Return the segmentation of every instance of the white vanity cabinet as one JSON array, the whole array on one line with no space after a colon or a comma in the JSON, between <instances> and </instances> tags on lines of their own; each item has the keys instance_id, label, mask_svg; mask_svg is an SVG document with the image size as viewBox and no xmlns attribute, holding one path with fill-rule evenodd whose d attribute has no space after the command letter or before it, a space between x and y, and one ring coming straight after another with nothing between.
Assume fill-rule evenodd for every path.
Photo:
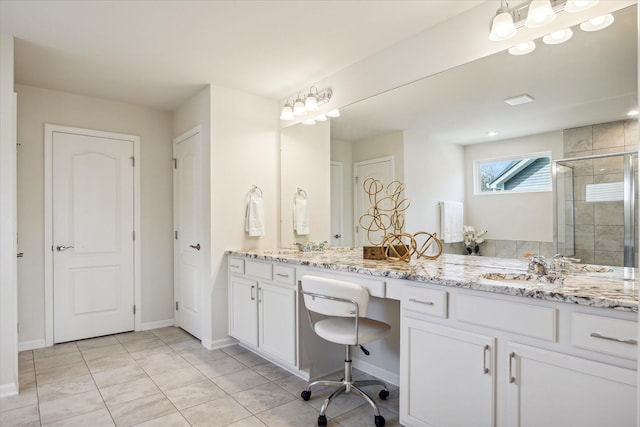
<instances>
[{"instance_id":1,"label":"white vanity cabinet","mask_svg":"<svg viewBox=\"0 0 640 427\"><path fill-rule=\"evenodd\" d=\"M525 345L509 343L507 347L509 354L509 383L507 395L507 425L516 427L522 426L568 427L636 426L636 410L637 400L636 371L589 360Z\"/></svg>"},{"instance_id":2,"label":"white vanity cabinet","mask_svg":"<svg viewBox=\"0 0 640 427\"><path fill-rule=\"evenodd\" d=\"M609 313L605 310L586 308L559 302L536 302L526 299L482 292L406 283L401 295L400 423L407 426L433 427L460 426L537 427L636 426L637 372L633 369L637 353L635 313Z\"/></svg>"},{"instance_id":3,"label":"white vanity cabinet","mask_svg":"<svg viewBox=\"0 0 640 427\"><path fill-rule=\"evenodd\" d=\"M268 357L274 358L292 368L296 367L297 318L295 269L277 264L229 256L229 334L245 345Z\"/></svg>"},{"instance_id":4,"label":"white vanity cabinet","mask_svg":"<svg viewBox=\"0 0 640 427\"><path fill-rule=\"evenodd\" d=\"M489 427L494 425L495 375L492 356L495 349L495 338L445 327L410 317L406 317L402 319L401 382L401 402L402 424L414 426L466 426Z\"/></svg>"}]
</instances>

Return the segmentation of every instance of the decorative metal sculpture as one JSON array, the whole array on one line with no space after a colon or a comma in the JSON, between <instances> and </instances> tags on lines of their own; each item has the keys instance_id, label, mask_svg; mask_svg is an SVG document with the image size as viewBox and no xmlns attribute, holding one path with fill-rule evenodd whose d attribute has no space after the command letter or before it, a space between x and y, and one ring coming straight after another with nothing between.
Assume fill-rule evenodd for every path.
<instances>
[{"instance_id":1,"label":"decorative metal sculpture","mask_svg":"<svg viewBox=\"0 0 640 427\"><path fill-rule=\"evenodd\" d=\"M385 260L408 262L414 254L427 259L437 259L442 252L442 243L437 237L436 233L418 232L413 235L403 232L405 221L404 213L410 205L409 198L402 198L406 186L399 181L393 181L385 188L382 182L373 178L367 178L363 183L363 188L369 199L370 206L366 213L360 217L359 222L361 229L367 231L367 239L377 250L371 251L364 247L364 257L378 259L376 255L382 253ZM426 255L435 242L437 249L437 255ZM376 238L376 233L381 236Z\"/></svg>"}]
</instances>

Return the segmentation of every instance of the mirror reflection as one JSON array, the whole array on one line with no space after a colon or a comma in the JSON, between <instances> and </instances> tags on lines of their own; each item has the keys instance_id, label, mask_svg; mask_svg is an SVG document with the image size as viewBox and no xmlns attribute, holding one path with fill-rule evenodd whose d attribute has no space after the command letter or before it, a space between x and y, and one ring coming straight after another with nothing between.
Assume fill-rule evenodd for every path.
<instances>
[{"instance_id":1,"label":"mirror reflection","mask_svg":"<svg viewBox=\"0 0 640 427\"><path fill-rule=\"evenodd\" d=\"M547 45L537 40L537 48L528 55L514 56L504 51L381 94L342 109L342 115L330 123L331 229L326 239L334 246L362 246L363 238L356 224L365 206L358 182L371 175L385 182L395 179L407 183L406 196L412 200L406 215L406 232L440 232L440 201L464 202L464 223L488 231L480 255L516 258L528 252L551 256L554 252L554 195L549 191L508 194L474 195L474 162L521 156L528 153L550 152L552 160L637 150L637 120L626 113L637 107L637 36L636 5L616 12L614 24L602 31L586 33L575 27L573 39L559 45ZM574 254L585 262L597 262L596 253L607 249L586 245ZM608 174L606 167L587 178L595 181L613 179L615 167ZM445 253L466 253L463 243L445 243ZM511 106L504 101L524 95L533 101ZM599 225L593 217L578 225L595 228ZM606 264L623 265L610 256ZM289 173L283 169L283 179Z\"/></svg>"}]
</instances>

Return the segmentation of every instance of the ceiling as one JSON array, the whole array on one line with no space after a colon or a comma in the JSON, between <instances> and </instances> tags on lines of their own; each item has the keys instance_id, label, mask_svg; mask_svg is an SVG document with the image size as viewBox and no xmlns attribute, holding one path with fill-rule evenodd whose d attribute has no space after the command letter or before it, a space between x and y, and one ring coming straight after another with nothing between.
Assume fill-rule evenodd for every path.
<instances>
[{"instance_id":1,"label":"ceiling","mask_svg":"<svg viewBox=\"0 0 640 427\"><path fill-rule=\"evenodd\" d=\"M341 109L342 117L332 120L331 138L354 141L389 132L407 130L421 135L426 142L468 144L486 142L623 119L628 111L637 106L638 53L637 15L636 6L631 6L614 13L616 19L612 27L596 32L586 32L574 27L574 37L564 44L551 46L538 41L536 51L524 56L513 56L504 51L384 93ZM503 100L522 94L530 94L535 102L514 107L507 105ZM489 138L487 131L495 131L499 134Z\"/></svg>"},{"instance_id":2,"label":"ceiling","mask_svg":"<svg viewBox=\"0 0 640 427\"><path fill-rule=\"evenodd\" d=\"M327 77L367 57L482 3L487 0L362 1L144 1L63 1L0 0L0 30L15 37L15 79L17 83L122 101L171 111L206 84L216 84L275 99L282 99L293 95L305 85Z\"/></svg>"}]
</instances>

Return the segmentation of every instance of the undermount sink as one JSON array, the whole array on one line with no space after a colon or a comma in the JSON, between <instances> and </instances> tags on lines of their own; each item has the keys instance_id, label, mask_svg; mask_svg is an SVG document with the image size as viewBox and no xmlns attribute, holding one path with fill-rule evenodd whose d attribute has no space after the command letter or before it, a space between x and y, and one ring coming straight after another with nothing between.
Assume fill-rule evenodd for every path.
<instances>
[{"instance_id":1,"label":"undermount sink","mask_svg":"<svg viewBox=\"0 0 640 427\"><path fill-rule=\"evenodd\" d=\"M562 284L564 278L552 275L540 275L525 273L506 273L496 272L494 273L485 273L478 276L482 279L511 283L515 283L519 282L532 284L535 283Z\"/></svg>"},{"instance_id":2,"label":"undermount sink","mask_svg":"<svg viewBox=\"0 0 640 427\"><path fill-rule=\"evenodd\" d=\"M598 273L606 273L613 272L613 269L607 267L595 265L583 264L569 264L568 269L569 273L582 273L580 272L589 273L593 272Z\"/></svg>"}]
</instances>

